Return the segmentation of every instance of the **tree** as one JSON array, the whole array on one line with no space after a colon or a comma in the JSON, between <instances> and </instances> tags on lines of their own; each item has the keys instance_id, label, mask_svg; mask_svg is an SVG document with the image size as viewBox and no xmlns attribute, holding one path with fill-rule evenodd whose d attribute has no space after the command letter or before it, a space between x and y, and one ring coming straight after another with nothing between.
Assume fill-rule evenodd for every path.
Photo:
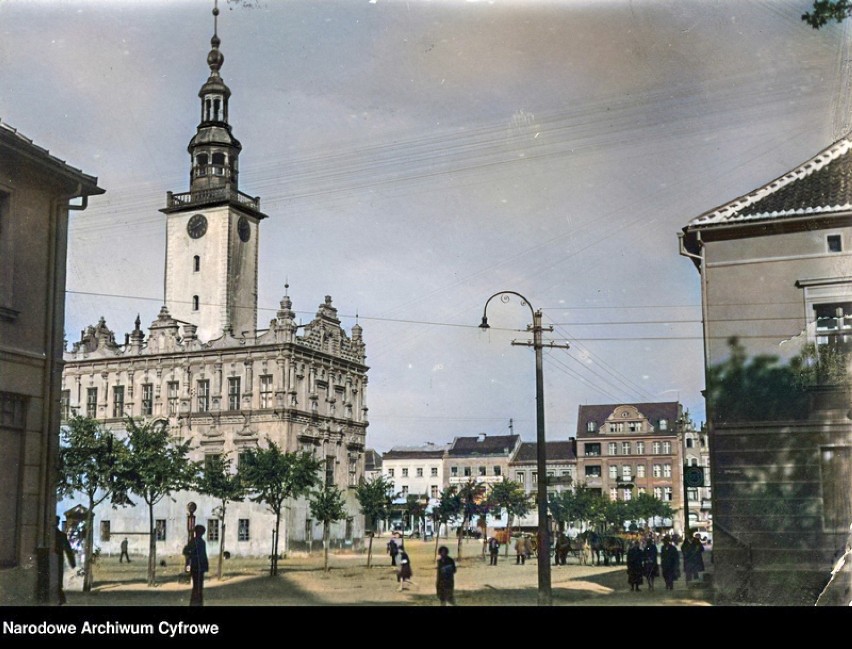
<instances>
[{"instance_id":1,"label":"tree","mask_svg":"<svg viewBox=\"0 0 852 649\"><path fill-rule=\"evenodd\" d=\"M447 487L441 493L438 504L432 508L431 515L435 528L435 555L437 558L441 523L447 525L450 520L458 517L461 511L461 501L456 491L455 487Z\"/></svg>"},{"instance_id":2,"label":"tree","mask_svg":"<svg viewBox=\"0 0 852 649\"><path fill-rule=\"evenodd\" d=\"M801 16L802 20L811 25L814 29L818 29L824 26L834 19L838 23L852 14L852 1L848 0L814 0L813 12L807 12Z\"/></svg>"},{"instance_id":3,"label":"tree","mask_svg":"<svg viewBox=\"0 0 852 649\"><path fill-rule=\"evenodd\" d=\"M324 570L328 573L329 536L331 523L343 519L346 515L344 502L340 491L335 485L326 485L323 489L313 492L310 502L310 508L313 518L317 520L317 526L322 522L323 528Z\"/></svg>"},{"instance_id":4,"label":"tree","mask_svg":"<svg viewBox=\"0 0 852 649\"><path fill-rule=\"evenodd\" d=\"M228 502L241 502L245 496L245 489L241 475L231 471L231 460L225 454L207 455L196 484L197 491L201 494L209 495L220 501L219 509L219 518L221 522L217 576L222 581L226 524L226 510Z\"/></svg>"},{"instance_id":5,"label":"tree","mask_svg":"<svg viewBox=\"0 0 852 649\"><path fill-rule=\"evenodd\" d=\"M275 533L270 572L270 576L277 576L278 548L281 516L285 503L289 499L306 495L319 481L318 473L323 462L314 458L310 453L283 452L271 439L266 437L267 448L258 447L245 452L239 470L252 502L265 503L272 514L276 516Z\"/></svg>"},{"instance_id":6,"label":"tree","mask_svg":"<svg viewBox=\"0 0 852 649\"><path fill-rule=\"evenodd\" d=\"M174 492L190 488L195 482L198 466L189 460L190 441L181 442L174 440L170 434L168 423L162 419L143 423L127 417L126 424L126 436L117 478L120 488L138 496L148 505L149 529L148 586L154 586L156 582L156 535L153 509L156 504Z\"/></svg>"},{"instance_id":7,"label":"tree","mask_svg":"<svg viewBox=\"0 0 852 649\"><path fill-rule=\"evenodd\" d=\"M488 497L489 507L496 516L500 516L505 509L507 516L507 539L504 551L508 557L509 541L511 537L513 517L523 517L530 511L531 501L521 484L510 480L505 481L494 484Z\"/></svg>"},{"instance_id":8,"label":"tree","mask_svg":"<svg viewBox=\"0 0 852 649\"><path fill-rule=\"evenodd\" d=\"M408 519L409 525L413 531L415 524L415 520L419 524L424 520L426 509L428 502L428 497L426 494L420 495L410 494L406 496L406 500L403 506L403 511L404 517ZM405 528L405 523L403 523L403 533Z\"/></svg>"},{"instance_id":9,"label":"tree","mask_svg":"<svg viewBox=\"0 0 852 649\"><path fill-rule=\"evenodd\" d=\"M464 536L464 532L474 517L479 513L481 505L484 499L486 489L484 484L477 482L472 478L459 487L457 493L460 503L460 514L462 521L458 531L458 539L457 558L461 560L462 552L462 541Z\"/></svg>"},{"instance_id":10,"label":"tree","mask_svg":"<svg viewBox=\"0 0 852 649\"><path fill-rule=\"evenodd\" d=\"M627 520L632 522L645 521L646 525L650 527L650 521L657 517L664 518L674 518L674 512L669 504L648 493L640 493L634 498L626 503Z\"/></svg>"},{"instance_id":11,"label":"tree","mask_svg":"<svg viewBox=\"0 0 852 649\"><path fill-rule=\"evenodd\" d=\"M388 517L392 502L394 483L382 474L367 482L362 478L355 490L355 494L366 521L370 527L368 546L367 568L371 567L372 544L376 529L380 521Z\"/></svg>"},{"instance_id":12,"label":"tree","mask_svg":"<svg viewBox=\"0 0 852 649\"><path fill-rule=\"evenodd\" d=\"M61 444L58 457L58 482L57 492L59 497L74 496L79 493L85 496L88 504L85 524L84 575L83 591L89 592L93 584L92 564L94 549L93 517L95 507L110 498L116 504L126 503L126 496L115 480L115 466L124 448L111 432L100 425L95 419L75 415L61 431Z\"/></svg>"}]
</instances>

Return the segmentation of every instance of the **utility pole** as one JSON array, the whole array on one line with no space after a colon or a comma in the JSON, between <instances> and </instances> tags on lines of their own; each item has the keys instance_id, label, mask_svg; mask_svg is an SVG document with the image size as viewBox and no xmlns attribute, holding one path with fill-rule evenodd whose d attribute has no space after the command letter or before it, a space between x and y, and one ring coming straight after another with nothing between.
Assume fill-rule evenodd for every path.
<instances>
[{"instance_id":1,"label":"utility pole","mask_svg":"<svg viewBox=\"0 0 852 649\"><path fill-rule=\"evenodd\" d=\"M547 482L547 455L545 433L545 417L542 352L543 347L542 334L543 330L552 331L552 327L542 327L542 310L534 310L528 300L520 294L513 291L501 291L491 296L486 302L480 327L484 329L489 328L486 315L488 305L494 297L501 296L501 301L509 302L509 295L514 295L521 299L521 304L529 307L532 314L532 325L527 325L527 330L533 332L533 341L512 341L512 345L533 347L535 352L536 370L536 410L537 432L537 464L538 478L537 491L538 531L538 604L543 607L552 605L550 554L550 531L548 523ZM568 345L549 342L547 347L568 349Z\"/></svg>"}]
</instances>

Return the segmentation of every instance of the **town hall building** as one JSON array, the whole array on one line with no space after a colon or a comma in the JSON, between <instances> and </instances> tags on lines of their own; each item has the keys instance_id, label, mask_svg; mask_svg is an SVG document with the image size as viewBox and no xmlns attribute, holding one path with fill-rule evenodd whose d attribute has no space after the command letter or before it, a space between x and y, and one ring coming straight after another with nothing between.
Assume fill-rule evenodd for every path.
<instances>
[{"instance_id":1,"label":"town hall building","mask_svg":"<svg viewBox=\"0 0 852 649\"><path fill-rule=\"evenodd\" d=\"M324 480L345 492L348 517L332 526L332 544L349 545L363 534L363 520L351 489L363 474L367 421L365 347L358 323L347 334L329 295L320 302L313 320L298 326L287 286L276 315L263 329L257 327L258 249L264 219L259 198L239 191L239 162L242 146L232 133L229 110L231 92L219 73L224 59L215 29L208 58L209 77L200 90L200 123L187 148L191 158L189 192L168 192L164 209L166 228L165 303L145 331L140 316L122 344L103 320L87 328L66 353L62 384L62 417L76 413L96 419L110 429L120 433L126 417L167 421L174 439L192 442L192 460L226 454L235 469L241 452L272 441L285 451L310 451L325 462ZM275 518L263 505L248 502L230 504L226 521L220 520L215 500L186 491L155 506L157 553L178 554L186 542L187 504L196 503L195 519L207 527L210 552L215 555L223 541L232 555L268 555ZM148 518L144 507L112 508L107 503L95 511L95 542L103 552L115 552L126 535L132 551L148 551ZM286 551L321 537L322 528L312 521L307 501L298 500L284 511L279 549ZM227 538L222 539L222 523L226 524Z\"/></svg>"}]
</instances>

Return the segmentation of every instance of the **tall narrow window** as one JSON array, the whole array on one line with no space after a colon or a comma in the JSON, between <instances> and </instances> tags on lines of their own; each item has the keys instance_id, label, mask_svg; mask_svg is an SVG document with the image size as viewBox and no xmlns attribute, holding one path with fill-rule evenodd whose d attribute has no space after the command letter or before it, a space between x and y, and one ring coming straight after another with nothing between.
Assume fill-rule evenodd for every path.
<instances>
[{"instance_id":1,"label":"tall narrow window","mask_svg":"<svg viewBox=\"0 0 852 649\"><path fill-rule=\"evenodd\" d=\"M273 405L273 385L272 383L273 379L272 375L262 375L260 378L260 408L271 408Z\"/></svg>"},{"instance_id":2,"label":"tall narrow window","mask_svg":"<svg viewBox=\"0 0 852 649\"><path fill-rule=\"evenodd\" d=\"M64 422L70 418L71 411L70 406L70 390L62 390L60 397L60 408L61 418Z\"/></svg>"},{"instance_id":3,"label":"tall narrow window","mask_svg":"<svg viewBox=\"0 0 852 649\"><path fill-rule=\"evenodd\" d=\"M94 388L87 388L86 413L89 418L97 418L97 387Z\"/></svg>"},{"instance_id":4,"label":"tall narrow window","mask_svg":"<svg viewBox=\"0 0 852 649\"><path fill-rule=\"evenodd\" d=\"M325 468L325 486L333 486L335 483L334 478L335 456L331 455L326 457Z\"/></svg>"},{"instance_id":5,"label":"tall narrow window","mask_svg":"<svg viewBox=\"0 0 852 649\"><path fill-rule=\"evenodd\" d=\"M142 405L141 414L144 416L149 416L153 414L153 384L147 383L142 385Z\"/></svg>"},{"instance_id":6,"label":"tall narrow window","mask_svg":"<svg viewBox=\"0 0 852 649\"><path fill-rule=\"evenodd\" d=\"M238 541L250 541L250 534L249 519L238 519Z\"/></svg>"},{"instance_id":7,"label":"tall narrow window","mask_svg":"<svg viewBox=\"0 0 852 649\"><path fill-rule=\"evenodd\" d=\"M179 410L179 381L169 381L167 384L168 406L168 411L169 415L177 415Z\"/></svg>"},{"instance_id":8,"label":"tall narrow window","mask_svg":"<svg viewBox=\"0 0 852 649\"><path fill-rule=\"evenodd\" d=\"M194 311L198 311L200 303L199 302L199 296L197 295L193 295L192 300L192 310Z\"/></svg>"},{"instance_id":9,"label":"tall narrow window","mask_svg":"<svg viewBox=\"0 0 852 649\"><path fill-rule=\"evenodd\" d=\"M112 416L115 418L121 418L124 414L124 386L114 386L113 391L113 409Z\"/></svg>"},{"instance_id":10,"label":"tall narrow window","mask_svg":"<svg viewBox=\"0 0 852 649\"><path fill-rule=\"evenodd\" d=\"M235 411L240 409L240 377L229 377L228 382L228 398L229 410Z\"/></svg>"},{"instance_id":11,"label":"tall narrow window","mask_svg":"<svg viewBox=\"0 0 852 649\"><path fill-rule=\"evenodd\" d=\"M156 537L156 541L167 541L167 534L166 519L156 519L155 523Z\"/></svg>"},{"instance_id":12,"label":"tall narrow window","mask_svg":"<svg viewBox=\"0 0 852 649\"><path fill-rule=\"evenodd\" d=\"M636 444L636 450L637 454L641 455L645 453L645 443L642 441L637 441Z\"/></svg>"},{"instance_id":13,"label":"tall narrow window","mask_svg":"<svg viewBox=\"0 0 852 649\"><path fill-rule=\"evenodd\" d=\"M200 270L200 257L199 255L195 255L193 259L193 271L195 272L199 272Z\"/></svg>"},{"instance_id":14,"label":"tall narrow window","mask_svg":"<svg viewBox=\"0 0 852 649\"><path fill-rule=\"evenodd\" d=\"M217 517L213 519L207 519L207 542L218 542L220 539L220 521Z\"/></svg>"},{"instance_id":15,"label":"tall narrow window","mask_svg":"<svg viewBox=\"0 0 852 649\"><path fill-rule=\"evenodd\" d=\"M201 412L205 412L209 411L210 401L209 384L209 380L199 380L196 385L197 401L197 410Z\"/></svg>"}]
</instances>

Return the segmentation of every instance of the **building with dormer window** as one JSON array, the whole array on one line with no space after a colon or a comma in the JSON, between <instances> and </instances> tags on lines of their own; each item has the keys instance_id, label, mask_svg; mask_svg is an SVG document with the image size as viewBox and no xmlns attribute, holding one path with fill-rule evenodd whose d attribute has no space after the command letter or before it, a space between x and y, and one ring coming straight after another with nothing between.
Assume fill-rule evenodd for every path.
<instances>
[{"instance_id":1,"label":"building with dormer window","mask_svg":"<svg viewBox=\"0 0 852 649\"><path fill-rule=\"evenodd\" d=\"M682 431L684 419L681 403L673 402L654 403L581 405L578 413L576 482L595 490L613 500L629 500L641 493L648 493L668 503L676 513L675 528L683 532Z\"/></svg>"}]
</instances>

